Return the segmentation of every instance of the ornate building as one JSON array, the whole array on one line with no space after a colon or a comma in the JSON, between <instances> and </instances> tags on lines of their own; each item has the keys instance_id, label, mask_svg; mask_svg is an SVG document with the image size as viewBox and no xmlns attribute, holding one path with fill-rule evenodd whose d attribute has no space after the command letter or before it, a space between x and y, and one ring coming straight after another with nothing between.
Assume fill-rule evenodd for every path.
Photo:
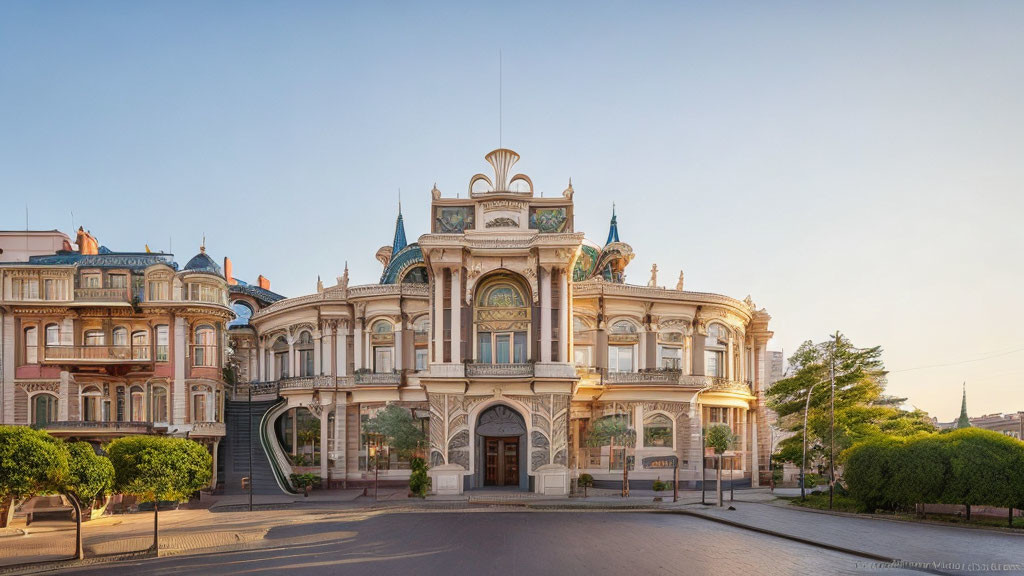
<instances>
[{"instance_id":1,"label":"ornate building","mask_svg":"<svg viewBox=\"0 0 1024 576\"><path fill-rule=\"evenodd\" d=\"M702 475L701 429L719 423L730 425L738 438L729 466L756 486L767 463L768 437L763 398L770 316L747 299L684 290L682 272L674 288L659 286L656 266L646 286L625 283L625 271L633 257L632 247L620 240L615 213L604 245L591 242L574 225L574 192L571 182L559 197L536 197L529 176L511 173L519 154L499 148L486 156L494 175L474 174L465 196L447 197L433 187L429 233L408 244L400 209L392 243L376 251L383 268L378 285L349 286L347 269L334 286L318 285L317 293L268 303L228 334L245 334L246 344L234 346L236 365L243 366L236 401L249 392L266 404L258 430L277 484L285 489L290 472L315 471L332 482L357 483L373 476L368 454L377 441L363 432L363 424L389 404L407 409L429 439L423 448L436 493L455 493L486 486L511 486L548 494L567 494L573 477L586 471L599 480L619 480L623 465L632 466L631 479L643 485L659 477L668 480L677 461L681 480L694 484ZM627 450L596 438L592 430L603 419L620 419L635 432L635 446ZM408 478L407 461L381 447L380 476L387 479Z\"/></svg>"},{"instance_id":2,"label":"ornate building","mask_svg":"<svg viewBox=\"0 0 1024 576\"><path fill-rule=\"evenodd\" d=\"M225 392L224 367L231 352L227 346L228 323L233 318L229 300L250 299L264 303L282 298L266 290L250 288L229 277L202 248L181 270L171 254L144 252L113 252L97 242L88 232L79 228L76 251L66 241L49 250L41 249L21 260L0 263L0 423L30 425L42 428L57 436L84 440L99 444L127 434L163 434L188 437L206 444L215 458L214 486L217 482L218 444L225 434Z\"/></svg>"}]
</instances>

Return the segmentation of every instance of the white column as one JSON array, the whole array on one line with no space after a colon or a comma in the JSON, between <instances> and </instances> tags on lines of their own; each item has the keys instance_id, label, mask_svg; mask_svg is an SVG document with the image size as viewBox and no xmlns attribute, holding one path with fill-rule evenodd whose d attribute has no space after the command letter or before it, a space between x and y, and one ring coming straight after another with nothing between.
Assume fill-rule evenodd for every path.
<instances>
[{"instance_id":1,"label":"white column","mask_svg":"<svg viewBox=\"0 0 1024 576\"><path fill-rule=\"evenodd\" d=\"M272 381L276 379L276 369L275 365L276 359L272 350L268 349L265 354L266 357L265 368L266 366L265 381Z\"/></svg>"},{"instance_id":2,"label":"white column","mask_svg":"<svg viewBox=\"0 0 1024 576\"><path fill-rule=\"evenodd\" d=\"M559 273L560 278L559 305L559 327L558 331L559 347L559 361L566 363L573 361L568 356L569 352L568 341L568 328L571 324L572 320L568 310L568 292L569 288L568 281L568 274L566 270L561 270Z\"/></svg>"},{"instance_id":3,"label":"white column","mask_svg":"<svg viewBox=\"0 0 1024 576\"><path fill-rule=\"evenodd\" d=\"M321 412L320 425L320 476L325 482L325 488L328 475L329 448L328 431L328 425L330 406L325 406Z\"/></svg>"},{"instance_id":4,"label":"white column","mask_svg":"<svg viewBox=\"0 0 1024 576\"><path fill-rule=\"evenodd\" d=\"M361 320L356 319L353 332L354 352L354 370L359 370L363 368L363 355L362 351L363 345L363 338L361 324Z\"/></svg>"},{"instance_id":5,"label":"white column","mask_svg":"<svg viewBox=\"0 0 1024 576\"><path fill-rule=\"evenodd\" d=\"M541 296L541 320L540 324L541 328L541 336L540 340L541 346L541 361L546 363L551 362L551 271L546 267L541 267L541 284L540 288Z\"/></svg>"},{"instance_id":6,"label":"white column","mask_svg":"<svg viewBox=\"0 0 1024 576\"><path fill-rule=\"evenodd\" d=\"M324 349L322 353L321 364L322 370L321 374L329 376L334 376L333 360L335 347L334 342L335 338L333 329L329 328L327 332L323 337Z\"/></svg>"},{"instance_id":7,"label":"white column","mask_svg":"<svg viewBox=\"0 0 1024 576\"><path fill-rule=\"evenodd\" d=\"M294 377L298 376L297 363L297 356L295 352L294 344L293 340L289 339L288 346L288 353L289 377Z\"/></svg>"},{"instance_id":8,"label":"white column","mask_svg":"<svg viewBox=\"0 0 1024 576\"><path fill-rule=\"evenodd\" d=\"M173 355L174 359L174 377L172 414L171 421L175 424L183 424L187 402L185 382L186 350L186 324L184 318L175 318L173 339L174 347Z\"/></svg>"},{"instance_id":9,"label":"white column","mask_svg":"<svg viewBox=\"0 0 1024 576\"><path fill-rule=\"evenodd\" d=\"M638 346L638 357L637 366L638 370L643 370L647 368L647 340L648 330L642 326L638 334L639 335Z\"/></svg>"},{"instance_id":10,"label":"white column","mask_svg":"<svg viewBox=\"0 0 1024 576\"><path fill-rule=\"evenodd\" d=\"M2 392L0 418L0 424L14 424L14 317L0 310L0 388Z\"/></svg>"},{"instance_id":11,"label":"white column","mask_svg":"<svg viewBox=\"0 0 1024 576\"><path fill-rule=\"evenodd\" d=\"M727 346L727 377L731 380L738 380L735 370L734 353L734 338L730 335Z\"/></svg>"},{"instance_id":12,"label":"white column","mask_svg":"<svg viewBox=\"0 0 1024 576\"><path fill-rule=\"evenodd\" d=\"M65 371L61 371L59 375L58 419L60 421L67 421L69 418L69 379L69 372ZM129 402L130 400L130 393L129 395Z\"/></svg>"},{"instance_id":13,"label":"white column","mask_svg":"<svg viewBox=\"0 0 1024 576\"><path fill-rule=\"evenodd\" d=\"M751 487L759 487L759 473L758 450L757 423L757 412L750 412L751 442L752 447L751 468ZM770 446L768 450L772 450Z\"/></svg>"},{"instance_id":14,"label":"white column","mask_svg":"<svg viewBox=\"0 0 1024 576\"><path fill-rule=\"evenodd\" d=\"M436 271L434 278L434 311L432 321L432 325L434 329L434 343L433 347L434 353L433 362L438 363L443 363L443 308L444 286L444 274L443 269Z\"/></svg>"},{"instance_id":15,"label":"white column","mask_svg":"<svg viewBox=\"0 0 1024 576\"><path fill-rule=\"evenodd\" d=\"M346 405L340 403L336 397L334 406L335 414L334 449L335 461L334 469L336 478L340 477L344 479L347 471L346 466L346 421L347 415Z\"/></svg>"},{"instance_id":16,"label":"white column","mask_svg":"<svg viewBox=\"0 0 1024 576\"><path fill-rule=\"evenodd\" d=\"M322 374L322 339L322 334L318 332L314 337L313 341L314 345L314 360L313 375L318 375Z\"/></svg>"},{"instance_id":17,"label":"white column","mask_svg":"<svg viewBox=\"0 0 1024 576\"><path fill-rule=\"evenodd\" d=\"M451 274L452 278L451 287L451 362L456 364L461 363L461 325L460 268L453 268Z\"/></svg>"},{"instance_id":18,"label":"white column","mask_svg":"<svg viewBox=\"0 0 1024 576\"><path fill-rule=\"evenodd\" d=\"M743 381L747 379L746 372L746 350L745 337L741 336L738 341L739 353L739 362L737 368L737 374L735 379L739 381Z\"/></svg>"},{"instance_id":19,"label":"white column","mask_svg":"<svg viewBox=\"0 0 1024 576\"><path fill-rule=\"evenodd\" d=\"M336 344L337 348L337 376L347 376L347 364L348 360L347 355L347 327L339 330Z\"/></svg>"},{"instance_id":20,"label":"white column","mask_svg":"<svg viewBox=\"0 0 1024 576\"><path fill-rule=\"evenodd\" d=\"M683 338L683 370L685 375L692 375L693 372L692 367L692 336L686 334Z\"/></svg>"}]
</instances>

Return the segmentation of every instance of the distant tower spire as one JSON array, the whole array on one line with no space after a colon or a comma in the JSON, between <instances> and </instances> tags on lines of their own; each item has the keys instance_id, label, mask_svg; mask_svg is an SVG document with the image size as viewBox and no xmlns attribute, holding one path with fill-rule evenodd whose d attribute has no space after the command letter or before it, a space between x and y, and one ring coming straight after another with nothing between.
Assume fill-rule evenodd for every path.
<instances>
[{"instance_id":1,"label":"distant tower spire","mask_svg":"<svg viewBox=\"0 0 1024 576\"><path fill-rule=\"evenodd\" d=\"M961 412L957 422L956 428L969 428L971 425L967 412L966 384L964 381L963 387L963 391Z\"/></svg>"},{"instance_id":2,"label":"distant tower spire","mask_svg":"<svg viewBox=\"0 0 1024 576\"><path fill-rule=\"evenodd\" d=\"M613 202L613 211L610 224L610 227L607 240L605 245L615 242L620 242L619 237L617 226L617 218L615 209L615 205Z\"/></svg>"},{"instance_id":3,"label":"distant tower spire","mask_svg":"<svg viewBox=\"0 0 1024 576\"><path fill-rule=\"evenodd\" d=\"M407 240L404 225L404 221L401 210L401 204L399 200L399 206L398 215L396 221L395 230L391 254L394 256L401 250L407 246Z\"/></svg>"}]
</instances>

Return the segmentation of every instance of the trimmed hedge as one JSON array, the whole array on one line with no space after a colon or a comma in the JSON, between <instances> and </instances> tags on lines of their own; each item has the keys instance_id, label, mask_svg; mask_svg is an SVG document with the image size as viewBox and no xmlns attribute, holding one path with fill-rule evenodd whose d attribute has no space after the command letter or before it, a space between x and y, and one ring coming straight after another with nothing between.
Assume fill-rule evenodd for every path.
<instances>
[{"instance_id":1,"label":"trimmed hedge","mask_svg":"<svg viewBox=\"0 0 1024 576\"><path fill-rule=\"evenodd\" d=\"M982 505L1011 508L1024 508L1024 443L996 432L971 428L946 433L921 435L906 438L886 437L873 439L854 445L844 453L845 479L851 495L864 511L909 509L920 503L939 503L965 505Z\"/></svg>"}]
</instances>

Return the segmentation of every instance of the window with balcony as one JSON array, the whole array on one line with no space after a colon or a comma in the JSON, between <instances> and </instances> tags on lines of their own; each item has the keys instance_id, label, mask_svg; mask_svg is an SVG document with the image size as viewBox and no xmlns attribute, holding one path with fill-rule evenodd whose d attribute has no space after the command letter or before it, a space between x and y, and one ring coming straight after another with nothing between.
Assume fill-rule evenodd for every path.
<instances>
[{"instance_id":1,"label":"window with balcony","mask_svg":"<svg viewBox=\"0 0 1024 576\"><path fill-rule=\"evenodd\" d=\"M43 281L43 295L46 300L67 300L67 291L66 287L67 283L63 280L50 278Z\"/></svg>"},{"instance_id":2,"label":"window with balcony","mask_svg":"<svg viewBox=\"0 0 1024 576\"><path fill-rule=\"evenodd\" d=\"M654 413L644 416L643 444L645 448L663 447L668 448L673 448L673 422L671 418L665 414L661 413Z\"/></svg>"},{"instance_id":3,"label":"window with balcony","mask_svg":"<svg viewBox=\"0 0 1024 576\"><path fill-rule=\"evenodd\" d=\"M373 352L373 371L377 373L389 373L394 371L394 327L392 323L386 320L377 320L371 327L370 339Z\"/></svg>"},{"instance_id":4,"label":"window with balcony","mask_svg":"<svg viewBox=\"0 0 1024 576\"><path fill-rule=\"evenodd\" d=\"M149 333L143 330L133 332L131 337L132 357L135 360L150 360Z\"/></svg>"},{"instance_id":5,"label":"window with balcony","mask_svg":"<svg viewBox=\"0 0 1024 576\"><path fill-rule=\"evenodd\" d=\"M102 409L103 405L103 401L100 390L97 387L91 386L83 389L81 394L82 400L82 420L86 422L95 422L103 420Z\"/></svg>"},{"instance_id":6,"label":"window with balcony","mask_svg":"<svg viewBox=\"0 0 1024 576\"><path fill-rule=\"evenodd\" d=\"M149 294L148 301L164 301L169 300L169 283L166 281L158 281L154 280L149 282Z\"/></svg>"},{"instance_id":7,"label":"window with balcony","mask_svg":"<svg viewBox=\"0 0 1024 576\"><path fill-rule=\"evenodd\" d=\"M113 289L126 289L128 286L128 278L126 274L109 274L108 279L109 287Z\"/></svg>"},{"instance_id":8,"label":"window with balcony","mask_svg":"<svg viewBox=\"0 0 1024 576\"><path fill-rule=\"evenodd\" d=\"M729 424L729 411L732 409L725 407L708 407L708 425L721 424Z\"/></svg>"},{"instance_id":9,"label":"window with balcony","mask_svg":"<svg viewBox=\"0 0 1024 576\"><path fill-rule=\"evenodd\" d=\"M298 368L300 377L308 377L314 375L314 360L313 339L310 331L303 331L300 335L296 345L299 363Z\"/></svg>"},{"instance_id":10,"label":"window with balcony","mask_svg":"<svg viewBox=\"0 0 1024 576\"><path fill-rule=\"evenodd\" d=\"M169 327L166 325L159 325L155 327L156 333L156 362L167 362L169 358Z\"/></svg>"},{"instance_id":11,"label":"window with balcony","mask_svg":"<svg viewBox=\"0 0 1024 576\"><path fill-rule=\"evenodd\" d=\"M38 364L38 335L37 328L33 326L25 328L23 332L24 342L24 355L26 364Z\"/></svg>"},{"instance_id":12,"label":"window with balcony","mask_svg":"<svg viewBox=\"0 0 1024 576\"><path fill-rule=\"evenodd\" d=\"M417 372L424 371L428 369L428 349L425 347L421 348L417 347L415 351L415 369Z\"/></svg>"},{"instance_id":13,"label":"window with balcony","mask_svg":"<svg viewBox=\"0 0 1024 576\"><path fill-rule=\"evenodd\" d=\"M729 330L722 325L716 323L708 326L707 335L705 341L705 374L709 376L720 377L726 377L725 354L729 339Z\"/></svg>"},{"instance_id":14,"label":"window with balcony","mask_svg":"<svg viewBox=\"0 0 1024 576\"><path fill-rule=\"evenodd\" d=\"M84 333L83 341L85 346L105 346L105 336L102 330L89 330Z\"/></svg>"},{"instance_id":15,"label":"window with balcony","mask_svg":"<svg viewBox=\"0 0 1024 576\"><path fill-rule=\"evenodd\" d=\"M213 327L208 325L201 325L196 328L194 333L193 356L193 366L198 367L215 367L217 358L216 333Z\"/></svg>"},{"instance_id":16,"label":"window with balcony","mask_svg":"<svg viewBox=\"0 0 1024 576\"><path fill-rule=\"evenodd\" d=\"M282 337L278 337L272 346L272 350L274 365L274 375L276 379L288 378L290 373L289 362L289 347L287 341Z\"/></svg>"},{"instance_id":17,"label":"window with balcony","mask_svg":"<svg viewBox=\"0 0 1024 576\"><path fill-rule=\"evenodd\" d=\"M132 386L130 390L130 421L135 422L145 422L144 390L138 386Z\"/></svg>"},{"instance_id":18,"label":"window with balcony","mask_svg":"<svg viewBox=\"0 0 1024 576\"><path fill-rule=\"evenodd\" d=\"M430 321L429 315L422 315L413 323L415 371L423 371L428 369L429 359Z\"/></svg>"},{"instance_id":19,"label":"window with balcony","mask_svg":"<svg viewBox=\"0 0 1024 576\"><path fill-rule=\"evenodd\" d=\"M608 351L608 369L612 372L635 372L634 353L634 348L631 344L626 346L609 346Z\"/></svg>"},{"instance_id":20,"label":"window with balcony","mask_svg":"<svg viewBox=\"0 0 1024 576\"><path fill-rule=\"evenodd\" d=\"M207 413L207 395L204 393L193 394L192 401L192 422L205 422L209 420Z\"/></svg>"},{"instance_id":21,"label":"window with balcony","mask_svg":"<svg viewBox=\"0 0 1024 576\"><path fill-rule=\"evenodd\" d=\"M35 300L39 299L39 283L38 279L32 278L14 278L12 281L12 296L14 300Z\"/></svg>"},{"instance_id":22,"label":"window with balcony","mask_svg":"<svg viewBox=\"0 0 1024 576\"><path fill-rule=\"evenodd\" d=\"M165 423L169 421L168 412L168 395L167 388L161 386L157 386L152 389L153 396L152 401L153 421L158 422Z\"/></svg>"},{"instance_id":23,"label":"window with balcony","mask_svg":"<svg viewBox=\"0 0 1024 576\"><path fill-rule=\"evenodd\" d=\"M60 345L60 330L58 324L48 324L45 329L45 344L47 347Z\"/></svg>"},{"instance_id":24,"label":"window with balcony","mask_svg":"<svg viewBox=\"0 0 1024 576\"><path fill-rule=\"evenodd\" d=\"M474 312L474 323L476 331L476 362L486 364L526 363L528 359L528 334L531 328L530 307L525 296L526 292L517 278L502 276L498 276L482 286L478 293L477 303Z\"/></svg>"},{"instance_id":25,"label":"window with balcony","mask_svg":"<svg viewBox=\"0 0 1024 576\"><path fill-rule=\"evenodd\" d=\"M112 332L112 345L118 347L128 347L128 330L124 327L115 327Z\"/></svg>"},{"instance_id":26,"label":"window with balcony","mask_svg":"<svg viewBox=\"0 0 1024 576\"><path fill-rule=\"evenodd\" d=\"M683 336L682 332L663 332L658 335L658 366L663 369L676 370L682 369L683 352L682 348Z\"/></svg>"}]
</instances>

